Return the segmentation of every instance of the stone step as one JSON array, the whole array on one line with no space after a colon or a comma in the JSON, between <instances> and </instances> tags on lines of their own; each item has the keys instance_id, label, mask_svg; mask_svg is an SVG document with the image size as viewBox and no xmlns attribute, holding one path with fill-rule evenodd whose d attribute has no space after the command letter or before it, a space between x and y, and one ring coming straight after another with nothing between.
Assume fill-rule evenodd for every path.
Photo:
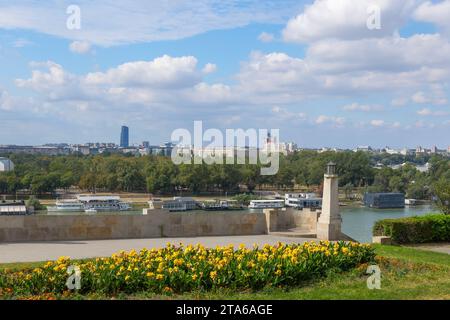
<instances>
[{"instance_id":1,"label":"stone step","mask_svg":"<svg viewBox=\"0 0 450 320\"><path fill-rule=\"evenodd\" d=\"M317 238L317 235L306 230L304 231L285 231L273 232L269 232L269 236L270 235L281 237L285 237L302 238Z\"/></svg>"}]
</instances>

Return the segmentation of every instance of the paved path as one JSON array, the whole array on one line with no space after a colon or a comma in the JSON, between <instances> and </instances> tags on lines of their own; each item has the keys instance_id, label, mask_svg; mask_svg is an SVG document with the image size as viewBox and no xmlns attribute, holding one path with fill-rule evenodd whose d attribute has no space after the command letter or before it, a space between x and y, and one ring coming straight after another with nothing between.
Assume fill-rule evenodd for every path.
<instances>
[{"instance_id":1,"label":"paved path","mask_svg":"<svg viewBox=\"0 0 450 320\"><path fill-rule=\"evenodd\" d=\"M437 252L443 253L450 254L450 243L438 243L434 244L422 244L411 246L413 248L424 250L432 251Z\"/></svg>"},{"instance_id":2,"label":"paved path","mask_svg":"<svg viewBox=\"0 0 450 320\"><path fill-rule=\"evenodd\" d=\"M297 238L267 235L259 235L257 236L198 237L196 238L169 238L147 239L131 239L109 240L83 241L57 241L41 242L19 243L0 243L0 263L19 262L28 262L54 260L61 256L68 256L74 259L97 257L105 257L121 250L129 251L133 249L138 250L145 248L158 248L163 247L169 242L173 244L179 244L180 242L186 245L190 244L194 245L200 243L207 247L223 246L231 244L238 246L242 243L249 247L256 243L261 246L267 243L272 245L279 242L288 243L300 243L313 240L306 238Z\"/></svg>"}]
</instances>

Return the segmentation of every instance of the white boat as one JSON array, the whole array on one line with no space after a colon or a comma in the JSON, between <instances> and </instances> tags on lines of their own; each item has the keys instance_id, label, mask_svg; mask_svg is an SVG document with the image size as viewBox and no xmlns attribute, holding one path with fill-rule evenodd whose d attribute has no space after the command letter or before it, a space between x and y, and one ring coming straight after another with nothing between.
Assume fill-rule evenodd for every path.
<instances>
[{"instance_id":1,"label":"white boat","mask_svg":"<svg viewBox=\"0 0 450 320\"><path fill-rule=\"evenodd\" d=\"M290 194L285 194L285 205L288 207L292 207L297 209L310 208L320 208L322 205L322 199L317 197L316 194L312 193L292 193Z\"/></svg>"},{"instance_id":2,"label":"white boat","mask_svg":"<svg viewBox=\"0 0 450 320\"><path fill-rule=\"evenodd\" d=\"M415 199L405 199L405 205L413 206L417 205L417 200Z\"/></svg>"},{"instance_id":3,"label":"white boat","mask_svg":"<svg viewBox=\"0 0 450 320\"><path fill-rule=\"evenodd\" d=\"M47 209L48 211L53 212L65 211L66 212L81 212L85 210L83 203L79 201L76 199L70 199L66 200L57 200L55 206L48 206Z\"/></svg>"},{"instance_id":4,"label":"white boat","mask_svg":"<svg viewBox=\"0 0 450 320\"><path fill-rule=\"evenodd\" d=\"M251 200L249 205L248 208L253 209L257 209L276 208L283 208L285 203L285 201L283 200Z\"/></svg>"},{"instance_id":5,"label":"white boat","mask_svg":"<svg viewBox=\"0 0 450 320\"><path fill-rule=\"evenodd\" d=\"M124 211L129 210L132 208L130 204L126 202L121 201L120 196L105 196L87 195L89 196L84 195L80 195L76 197L83 205L85 211L91 209L98 211Z\"/></svg>"},{"instance_id":6,"label":"white boat","mask_svg":"<svg viewBox=\"0 0 450 320\"><path fill-rule=\"evenodd\" d=\"M95 209L87 209L86 208L85 213L92 213L90 214L95 213L99 212Z\"/></svg>"},{"instance_id":7,"label":"white boat","mask_svg":"<svg viewBox=\"0 0 450 320\"><path fill-rule=\"evenodd\" d=\"M173 200L169 200L163 201L162 208L168 210L172 212L177 211L183 211L194 210L200 205L195 200L189 197L174 197Z\"/></svg>"}]
</instances>

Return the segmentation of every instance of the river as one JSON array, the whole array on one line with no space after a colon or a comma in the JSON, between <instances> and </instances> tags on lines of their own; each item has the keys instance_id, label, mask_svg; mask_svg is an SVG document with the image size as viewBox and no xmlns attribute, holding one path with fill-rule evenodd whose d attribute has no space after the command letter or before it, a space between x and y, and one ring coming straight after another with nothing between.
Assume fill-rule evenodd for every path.
<instances>
[{"instance_id":1,"label":"river","mask_svg":"<svg viewBox=\"0 0 450 320\"><path fill-rule=\"evenodd\" d=\"M376 221L384 219L417 216L424 215L428 213L433 212L433 208L429 205L424 205L420 206L405 207L404 209L375 209L364 207L341 207L341 213L343 221L342 230L344 233L356 240L362 242L371 242L372 238L372 228Z\"/></svg>"}]
</instances>

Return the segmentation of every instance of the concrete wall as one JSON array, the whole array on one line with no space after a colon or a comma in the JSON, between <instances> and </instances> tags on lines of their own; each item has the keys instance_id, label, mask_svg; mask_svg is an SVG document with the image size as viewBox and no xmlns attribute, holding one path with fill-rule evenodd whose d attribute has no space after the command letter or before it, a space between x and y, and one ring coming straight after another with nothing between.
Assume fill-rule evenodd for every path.
<instances>
[{"instance_id":1,"label":"concrete wall","mask_svg":"<svg viewBox=\"0 0 450 320\"><path fill-rule=\"evenodd\" d=\"M85 240L110 239L135 238L176 237L207 236L240 235L248 235L267 234L267 229L264 214L235 212L223 213L208 212L202 213L191 213L187 212L175 213L159 210L148 210L148 215L108 215L36 216L0 216L0 242L40 241Z\"/></svg>"}]
</instances>

